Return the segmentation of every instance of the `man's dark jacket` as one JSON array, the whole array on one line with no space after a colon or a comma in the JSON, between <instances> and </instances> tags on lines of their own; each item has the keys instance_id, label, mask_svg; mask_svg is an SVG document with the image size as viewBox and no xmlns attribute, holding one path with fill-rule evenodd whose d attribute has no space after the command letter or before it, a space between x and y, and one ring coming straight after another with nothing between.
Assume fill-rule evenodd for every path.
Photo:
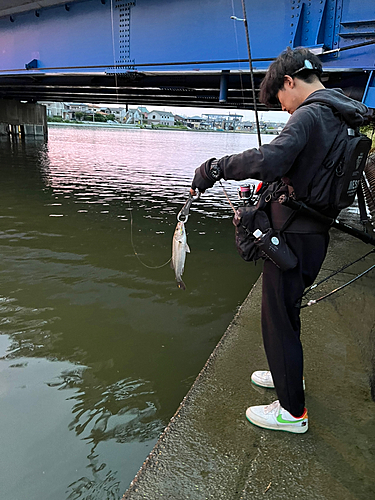
<instances>
[{"instance_id":1,"label":"man's dark jacket","mask_svg":"<svg viewBox=\"0 0 375 500\"><path fill-rule=\"evenodd\" d=\"M280 134L271 143L233 155L221 158L218 163L223 173L224 179L242 180L247 178L251 178L269 182L286 178L288 183L293 186L297 200L305 201L311 206L318 209L325 208L319 205L319 192L323 189L321 176L315 176L329 153L330 156L335 147L335 142L343 119L352 128L358 128L362 123L367 110L366 106L345 96L340 89L321 89L312 93L295 111ZM314 186L314 176L317 180Z\"/></svg>"}]
</instances>

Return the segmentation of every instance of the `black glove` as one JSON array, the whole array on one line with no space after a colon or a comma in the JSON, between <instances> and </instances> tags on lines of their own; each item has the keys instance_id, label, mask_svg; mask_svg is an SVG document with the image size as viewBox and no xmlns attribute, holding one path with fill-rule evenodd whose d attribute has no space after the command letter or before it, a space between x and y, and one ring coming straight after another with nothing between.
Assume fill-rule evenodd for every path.
<instances>
[{"instance_id":1,"label":"black glove","mask_svg":"<svg viewBox=\"0 0 375 500\"><path fill-rule=\"evenodd\" d=\"M222 179L222 172L215 158L211 158L205 162L199 167L196 169L194 178L191 186L194 191L197 189L203 193L207 189L211 188L217 180Z\"/></svg>"}]
</instances>

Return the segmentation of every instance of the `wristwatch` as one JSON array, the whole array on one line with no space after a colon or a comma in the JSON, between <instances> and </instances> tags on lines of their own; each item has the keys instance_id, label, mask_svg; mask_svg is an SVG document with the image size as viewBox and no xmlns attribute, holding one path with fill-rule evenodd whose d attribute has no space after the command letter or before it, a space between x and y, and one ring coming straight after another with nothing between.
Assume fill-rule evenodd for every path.
<instances>
[{"instance_id":1,"label":"wristwatch","mask_svg":"<svg viewBox=\"0 0 375 500\"><path fill-rule=\"evenodd\" d=\"M218 164L218 160L213 160L211 163L209 172L212 179L216 181L220 179L222 176L222 171L219 165Z\"/></svg>"}]
</instances>

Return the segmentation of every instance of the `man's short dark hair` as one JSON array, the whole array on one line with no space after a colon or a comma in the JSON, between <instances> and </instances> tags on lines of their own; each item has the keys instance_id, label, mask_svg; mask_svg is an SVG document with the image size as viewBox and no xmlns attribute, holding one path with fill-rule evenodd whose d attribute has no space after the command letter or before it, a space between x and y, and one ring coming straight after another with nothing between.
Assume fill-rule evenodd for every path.
<instances>
[{"instance_id":1,"label":"man's short dark hair","mask_svg":"<svg viewBox=\"0 0 375 500\"><path fill-rule=\"evenodd\" d=\"M318 57L306 48L291 49L289 46L285 51L280 54L277 58L270 66L260 86L260 94L259 98L262 103L269 107L279 104L277 97L279 90L283 88L285 74L302 80L309 83L319 79L322 72L322 65Z\"/></svg>"}]
</instances>

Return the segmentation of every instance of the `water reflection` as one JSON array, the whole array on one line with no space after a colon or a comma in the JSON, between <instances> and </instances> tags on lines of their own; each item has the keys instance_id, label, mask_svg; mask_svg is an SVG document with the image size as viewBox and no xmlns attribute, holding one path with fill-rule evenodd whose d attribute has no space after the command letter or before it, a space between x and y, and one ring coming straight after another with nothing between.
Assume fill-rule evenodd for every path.
<instances>
[{"instance_id":1,"label":"water reflection","mask_svg":"<svg viewBox=\"0 0 375 500\"><path fill-rule=\"evenodd\" d=\"M127 487L212 350L259 273L259 268L243 263L234 250L231 210L220 188L216 187L194 206L187 227L191 253L187 259L184 280L188 288L184 294L176 288L173 273L168 267L156 270L146 269L136 260L131 242L130 208L133 215L134 246L148 265L159 265L169 259L176 214L185 200L195 165L214 154L218 156L245 149L255 137L245 135L133 130L51 129L49 144L1 142L2 200L0 218L0 276L2 284L0 303L1 333L8 343L1 354L2 396L1 427L20 437L9 442L4 438L4 453L12 446L7 467L3 468L1 482L8 498L38 499L53 495L55 499L95 499L118 498ZM30 474L33 478L33 489L25 490L24 484L30 483ZM234 185L228 189L234 198L236 189ZM29 459L24 458L24 449L29 449Z\"/></svg>"}]
</instances>

